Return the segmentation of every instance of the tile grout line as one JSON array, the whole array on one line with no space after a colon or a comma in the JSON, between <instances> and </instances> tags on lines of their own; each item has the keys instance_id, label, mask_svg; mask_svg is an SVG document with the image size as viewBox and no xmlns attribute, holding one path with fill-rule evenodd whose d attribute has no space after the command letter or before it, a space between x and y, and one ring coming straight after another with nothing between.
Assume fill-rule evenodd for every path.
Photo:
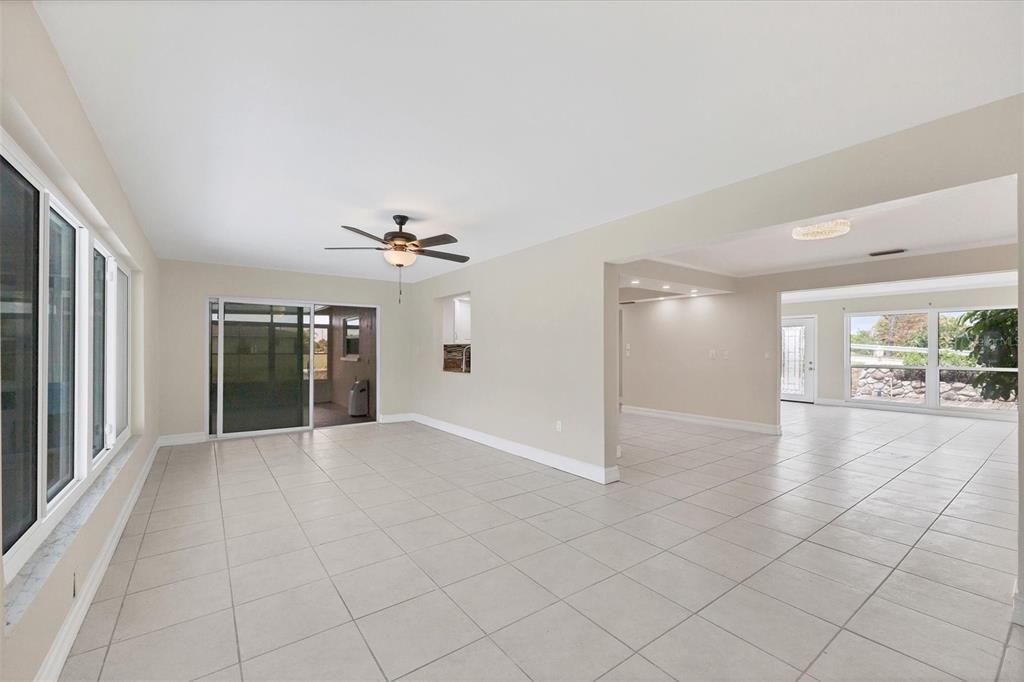
<instances>
[{"instance_id":1,"label":"tile grout line","mask_svg":"<svg viewBox=\"0 0 1024 682\"><path fill-rule=\"evenodd\" d=\"M875 597L881 588L899 568L907 556L927 533L938 519L941 518L943 512L967 486L990 459L995 448L993 449L978 466L968 479L961 485L958 491L954 494L935 518L929 525L896 566L892 567L886 576L869 595L845 621L837 632L810 664L802 671L805 675L838 636L840 633L845 631L873 642L884 647L897 652L922 664L955 677L959 676L941 669L935 666L920 660L906 652L896 650L891 647L866 636L848 629L850 623L870 600ZM967 629L913 608L904 606L904 607L926 616L962 629ZM931 454L961 434L957 434L946 441L941 445L933 450ZM969 427L963 431L968 431ZM923 458L917 462L923 461ZM881 600L885 597L879 597ZM998 449L998 445L994 446Z\"/></svg>"}]
</instances>

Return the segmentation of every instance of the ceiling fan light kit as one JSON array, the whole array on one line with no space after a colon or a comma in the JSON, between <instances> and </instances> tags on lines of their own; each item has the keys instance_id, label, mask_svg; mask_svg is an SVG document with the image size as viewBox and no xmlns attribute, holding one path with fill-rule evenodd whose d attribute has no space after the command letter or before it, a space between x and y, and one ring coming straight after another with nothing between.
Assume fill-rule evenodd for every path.
<instances>
[{"instance_id":1,"label":"ceiling fan light kit","mask_svg":"<svg viewBox=\"0 0 1024 682\"><path fill-rule=\"evenodd\" d=\"M469 257L452 253L430 250L427 247L456 243L458 240L450 234L442 234L420 240L412 233L403 230L409 219L407 215L397 214L392 217L399 230L386 232L382 238L363 230L345 225L342 228L384 245L376 247L326 247L325 250L369 250L384 251L384 260L399 269L399 303L401 299L401 268L413 265L419 256L423 256L462 263L469 262Z\"/></svg>"}]
</instances>

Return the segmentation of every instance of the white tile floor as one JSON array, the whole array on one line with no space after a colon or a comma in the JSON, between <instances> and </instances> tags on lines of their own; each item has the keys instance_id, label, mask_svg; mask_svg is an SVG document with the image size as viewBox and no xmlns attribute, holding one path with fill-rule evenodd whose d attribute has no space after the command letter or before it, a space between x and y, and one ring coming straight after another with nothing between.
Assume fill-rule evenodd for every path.
<instances>
[{"instance_id":1,"label":"white tile floor","mask_svg":"<svg viewBox=\"0 0 1024 682\"><path fill-rule=\"evenodd\" d=\"M783 408L785 437L772 437L633 416L623 417L622 482L604 487L422 426L406 424L335 427L304 434L162 449L64 670L64 679L619 680L700 680L1024 679L1024 628L1008 625L1016 555L1016 427L1005 423L787 404Z\"/></svg>"}]
</instances>

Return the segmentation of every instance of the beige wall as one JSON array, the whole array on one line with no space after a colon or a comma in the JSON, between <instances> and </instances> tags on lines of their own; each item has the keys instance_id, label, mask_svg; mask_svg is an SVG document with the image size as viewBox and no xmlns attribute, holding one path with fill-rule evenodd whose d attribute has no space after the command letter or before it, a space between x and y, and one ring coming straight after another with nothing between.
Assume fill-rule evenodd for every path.
<instances>
[{"instance_id":1,"label":"beige wall","mask_svg":"<svg viewBox=\"0 0 1024 682\"><path fill-rule=\"evenodd\" d=\"M920 294L912 294L788 304L782 304L782 316L813 315L817 317L817 397L832 400L844 400L848 398L845 392L845 315L849 313L952 308L965 309L972 307L1000 306L1017 307L1017 287L999 287Z\"/></svg>"},{"instance_id":2,"label":"beige wall","mask_svg":"<svg viewBox=\"0 0 1024 682\"><path fill-rule=\"evenodd\" d=\"M161 275L159 332L162 341L163 357L160 387L160 405L163 434L194 434L207 432L206 393L208 368L206 355L208 328L206 308L209 297L272 299L326 304L381 305L376 326L381 336L381 355L380 361L382 410L384 414L407 411L408 388L403 378L406 360L403 351L405 320L403 309L413 307L408 301L398 305L395 285L390 282L178 261L161 261Z\"/></svg>"},{"instance_id":3,"label":"beige wall","mask_svg":"<svg viewBox=\"0 0 1024 682\"><path fill-rule=\"evenodd\" d=\"M767 290L622 305L622 401L624 405L712 417L741 420L771 426L779 425L778 380L778 292Z\"/></svg>"},{"instance_id":4,"label":"beige wall","mask_svg":"<svg viewBox=\"0 0 1024 682\"><path fill-rule=\"evenodd\" d=\"M159 284L159 265L138 223L42 24L28 2L0 2L2 70L0 123L11 137L51 179L77 211L133 270L133 302L131 376L133 395L132 431L138 436L133 455L59 561L20 621L0 638L0 679L26 679L34 676L75 602L71 588L75 574L80 586L95 565L98 556L126 502L158 434L157 377L160 359L156 309ZM4 587L0 579L0 603Z\"/></svg>"}]
</instances>

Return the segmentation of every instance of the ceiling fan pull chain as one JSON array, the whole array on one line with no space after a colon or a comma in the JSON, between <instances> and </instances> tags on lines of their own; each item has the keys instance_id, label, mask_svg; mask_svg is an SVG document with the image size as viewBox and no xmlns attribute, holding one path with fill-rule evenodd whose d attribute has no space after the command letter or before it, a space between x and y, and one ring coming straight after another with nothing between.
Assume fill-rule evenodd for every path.
<instances>
[{"instance_id":1,"label":"ceiling fan pull chain","mask_svg":"<svg viewBox=\"0 0 1024 682\"><path fill-rule=\"evenodd\" d=\"M398 270L399 274L398 287L399 291L398 300L398 304L401 305L402 293L402 272L403 268L399 267Z\"/></svg>"}]
</instances>

